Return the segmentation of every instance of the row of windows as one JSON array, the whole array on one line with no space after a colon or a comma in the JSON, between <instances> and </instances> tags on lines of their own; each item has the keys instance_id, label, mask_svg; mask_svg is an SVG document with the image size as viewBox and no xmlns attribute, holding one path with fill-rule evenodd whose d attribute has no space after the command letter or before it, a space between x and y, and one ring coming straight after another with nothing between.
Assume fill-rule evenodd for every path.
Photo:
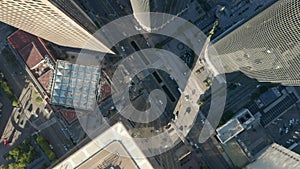
<instances>
[{"instance_id":1,"label":"row of windows","mask_svg":"<svg viewBox=\"0 0 300 169\"><path fill-rule=\"evenodd\" d=\"M22 29L31 33L58 44L66 46L75 47L81 47L91 36L91 35L74 22L70 21L66 18L67 16L59 12L55 12L54 9L55 7L50 4L46 2L42 2L41 0L31 1L13 0L9 0L11 1L6 1L0 4L1 9L0 12L0 20L11 25Z\"/></svg>"},{"instance_id":2,"label":"row of windows","mask_svg":"<svg viewBox=\"0 0 300 169\"><path fill-rule=\"evenodd\" d=\"M296 0L283 0L276 3L237 29L220 40L215 45L216 49L229 68L233 66L234 70L239 69L250 76L259 79L271 81L277 81L290 79L291 81L297 79L300 75L300 58L299 60L300 51L295 49L300 48L300 15L299 17L300 9L300 1ZM252 52L247 59L244 54L250 51L248 50L256 50L256 53ZM264 53L262 49L266 49Z\"/></svg>"}]
</instances>

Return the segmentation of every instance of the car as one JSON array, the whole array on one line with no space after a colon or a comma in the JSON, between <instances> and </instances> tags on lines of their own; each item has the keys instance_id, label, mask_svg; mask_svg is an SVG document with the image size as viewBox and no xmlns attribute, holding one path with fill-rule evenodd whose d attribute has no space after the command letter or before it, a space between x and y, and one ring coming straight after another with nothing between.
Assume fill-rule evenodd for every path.
<instances>
[{"instance_id":1,"label":"car","mask_svg":"<svg viewBox=\"0 0 300 169\"><path fill-rule=\"evenodd\" d=\"M8 142L7 138L4 138L4 145L5 147L8 143Z\"/></svg>"},{"instance_id":2,"label":"car","mask_svg":"<svg viewBox=\"0 0 300 169\"><path fill-rule=\"evenodd\" d=\"M242 86L242 84L240 83L234 83L238 86Z\"/></svg>"},{"instance_id":3,"label":"car","mask_svg":"<svg viewBox=\"0 0 300 169\"><path fill-rule=\"evenodd\" d=\"M147 41L146 43L148 47L151 47L150 43Z\"/></svg>"},{"instance_id":4,"label":"car","mask_svg":"<svg viewBox=\"0 0 300 169\"><path fill-rule=\"evenodd\" d=\"M53 149L53 147L50 143L49 145L50 149L54 150Z\"/></svg>"},{"instance_id":5,"label":"car","mask_svg":"<svg viewBox=\"0 0 300 169\"><path fill-rule=\"evenodd\" d=\"M67 151L68 151L68 148L65 144L64 146L64 150Z\"/></svg>"},{"instance_id":6,"label":"car","mask_svg":"<svg viewBox=\"0 0 300 169\"><path fill-rule=\"evenodd\" d=\"M278 123L274 121L272 123L273 125L277 125Z\"/></svg>"},{"instance_id":7,"label":"car","mask_svg":"<svg viewBox=\"0 0 300 169\"><path fill-rule=\"evenodd\" d=\"M143 29L141 28L136 25L134 26L137 31L141 31Z\"/></svg>"},{"instance_id":8,"label":"car","mask_svg":"<svg viewBox=\"0 0 300 169\"><path fill-rule=\"evenodd\" d=\"M187 139L187 142L191 145L193 145L193 142L189 139Z\"/></svg>"},{"instance_id":9,"label":"car","mask_svg":"<svg viewBox=\"0 0 300 169\"><path fill-rule=\"evenodd\" d=\"M126 51L124 47L125 46L121 46L121 49L124 53Z\"/></svg>"},{"instance_id":10,"label":"car","mask_svg":"<svg viewBox=\"0 0 300 169\"><path fill-rule=\"evenodd\" d=\"M182 93L182 92L181 88L178 88L178 90L180 93L181 95Z\"/></svg>"},{"instance_id":11,"label":"car","mask_svg":"<svg viewBox=\"0 0 300 169\"><path fill-rule=\"evenodd\" d=\"M162 106L163 104L162 100L159 100L159 102Z\"/></svg>"}]
</instances>

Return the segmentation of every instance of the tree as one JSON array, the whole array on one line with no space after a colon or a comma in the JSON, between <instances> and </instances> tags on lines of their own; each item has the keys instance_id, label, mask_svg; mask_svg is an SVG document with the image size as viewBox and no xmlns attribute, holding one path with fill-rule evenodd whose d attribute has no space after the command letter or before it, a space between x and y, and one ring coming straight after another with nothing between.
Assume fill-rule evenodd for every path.
<instances>
[{"instance_id":1,"label":"tree","mask_svg":"<svg viewBox=\"0 0 300 169\"><path fill-rule=\"evenodd\" d=\"M40 136L39 135L36 139L37 142L43 150L47 155L50 160L53 161L57 158L56 157L54 153L51 149L49 145L45 139L44 137Z\"/></svg>"},{"instance_id":2,"label":"tree","mask_svg":"<svg viewBox=\"0 0 300 169\"><path fill-rule=\"evenodd\" d=\"M14 159L18 159L19 155L20 155L20 151L18 147L15 148L10 151L9 150L9 155L13 157Z\"/></svg>"},{"instance_id":3,"label":"tree","mask_svg":"<svg viewBox=\"0 0 300 169\"><path fill-rule=\"evenodd\" d=\"M53 161L57 158L56 157L53 151L51 151L48 155L49 159L52 161Z\"/></svg>"},{"instance_id":4,"label":"tree","mask_svg":"<svg viewBox=\"0 0 300 169\"><path fill-rule=\"evenodd\" d=\"M35 100L36 104L37 102L38 104L43 102L43 99L42 98L38 96Z\"/></svg>"},{"instance_id":5,"label":"tree","mask_svg":"<svg viewBox=\"0 0 300 169\"><path fill-rule=\"evenodd\" d=\"M18 101L14 99L12 102L12 106L14 107L18 106Z\"/></svg>"},{"instance_id":6,"label":"tree","mask_svg":"<svg viewBox=\"0 0 300 169\"><path fill-rule=\"evenodd\" d=\"M33 146L30 145L30 138L27 138L20 144L15 148L9 151L9 158L11 163L5 168L3 169L24 169L35 159L39 156L38 152L34 150ZM1 167L0 169L2 169Z\"/></svg>"},{"instance_id":7,"label":"tree","mask_svg":"<svg viewBox=\"0 0 300 169\"><path fill-rule=\"evenodd\" d=\"M8 166L2 165L0 165L0 169L8 169Z\"/></svg>"}]
</instances>

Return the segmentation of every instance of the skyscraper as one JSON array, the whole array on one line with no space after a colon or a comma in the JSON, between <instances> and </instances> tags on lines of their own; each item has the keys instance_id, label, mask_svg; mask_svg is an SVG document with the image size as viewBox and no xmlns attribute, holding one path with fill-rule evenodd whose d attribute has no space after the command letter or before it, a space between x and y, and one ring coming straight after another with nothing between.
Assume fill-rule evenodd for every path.
<instances>
[{"instance_id":1,"label":"skyscraper","mask_svg":"<svg viewBox=\"0 0 300 169\"><path fill-rule=\"evenodd\" d=\"M133 11L133 14L137 21L145 30L150 31L153 29L157 28L162 25L156 25L155 22L158 19L165 19L165 21L163 22L157 22L160 23L164 23L168 21L167 19L171 19L169 18L152 18L156 16L152 16L151 18L149 12L155 12L166 13L171 14L176 16L181 14L186 8L186 4L187 4L186 0L158 0L160 1L152 0L130 0Z\"/></svg>"},{"instance_id":2,"label":"skyscraper","mask_svg":"<svg viewBox=\"0 0 300 169\"><path fill-rule=\"evenodd\" d=\"M84 28L91 33L95 33L97 30L98 29L96 25L91 19L77 4L74 0L48 0L52 3L67 15L73 19L76 23L80 25Z\"/></svg>"},{"instance_id":3,"label":"skyscraper","mask_svg":"<svg viewBox=\"0 0 300 169\"><path fill-rule=\"evenodd\" d=\"M263 82L268 82L281 83L285 85L300 85L300 14L300 0L280 0L275 3L265 10L230 33L214 44L215 47L218 52L218 57L222 60L226 72L240 71L251 77Z\"/></svg>"},{"instance_id":4,"label":"skyscraper","mask_svg":"<svg viewBox=\"0 0 300 169\"><path fill-rule=\"evenodd\" d=\"M60 0L4 0L0 2L0 21L25 31L62 46L72 47L77 48L81 48L84 46L88 49L98 51L107 52L111 51L109 49L91 34L95 27L92 23L88 23L89 20L82 19L82 17L87 17L84 15L78 15L76 18L76 11L80 11L80 7L76 8L76 4L71 1L67 3L63 3L70 8L62 10L64 6L62 6ZM81 23L79 22L85 20L85 23ZM89 41L88 45L84 44ZM70 10L72 8L75 12Z\"/></svg>"}]
</instances>

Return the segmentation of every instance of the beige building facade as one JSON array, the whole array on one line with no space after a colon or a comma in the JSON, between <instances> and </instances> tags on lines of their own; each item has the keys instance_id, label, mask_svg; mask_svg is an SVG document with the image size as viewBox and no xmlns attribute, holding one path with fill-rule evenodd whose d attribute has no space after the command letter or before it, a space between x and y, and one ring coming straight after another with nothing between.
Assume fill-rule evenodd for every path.
<instances>
[{"instance_id":1,"label":"beige building facade","mask_svg":"<svg viewBox=\"0 0 300 169\"><path fill-rule=\"evenodd\" d=\"M152 0L130 0L130 1L134 16L139 25L145 30L149 32L153 30L157 30L161 29L164 25L161 24L163 23L167 24L177 16L178 16L188 9L187 8L186 4L187 4L186 0L158 0L160 1ZM162 18L161 15L155 15L156 11L158 13L165 13L173 15L173 17L169 16L169 15Z\"/></svg>"},{"instance_id":2,"label":"beige building facade","mask_svg":"<svg viewBox=\"0 0 300 169\"><path fill-rule=\"evenodd\" d=\"M280 0L275 3L233 31L215 43L214 46L217 51L227 73L238 71L242 72L248 76L262 82L267 82L280 83L284 85L299 86L300 82L299 78L300 74L300 38L300 19L299 15L300 11L300 0Z\"/></svg>"},{"instance_id":3,"label":"beige building facade","mask_svg":"<svg viewBox=\"0 0 300 169\"><path fill-rule=\"evenodd\" d=\"M47 0L4 0L0 2L0 21L20 29L54 43L58 45L69 47L78 48L85 48L91 50L103 52L111 52L108 48L84 28L77 23L71 18L66 14L56 7L51 1Z\"/></svg>"}]
</instances>

